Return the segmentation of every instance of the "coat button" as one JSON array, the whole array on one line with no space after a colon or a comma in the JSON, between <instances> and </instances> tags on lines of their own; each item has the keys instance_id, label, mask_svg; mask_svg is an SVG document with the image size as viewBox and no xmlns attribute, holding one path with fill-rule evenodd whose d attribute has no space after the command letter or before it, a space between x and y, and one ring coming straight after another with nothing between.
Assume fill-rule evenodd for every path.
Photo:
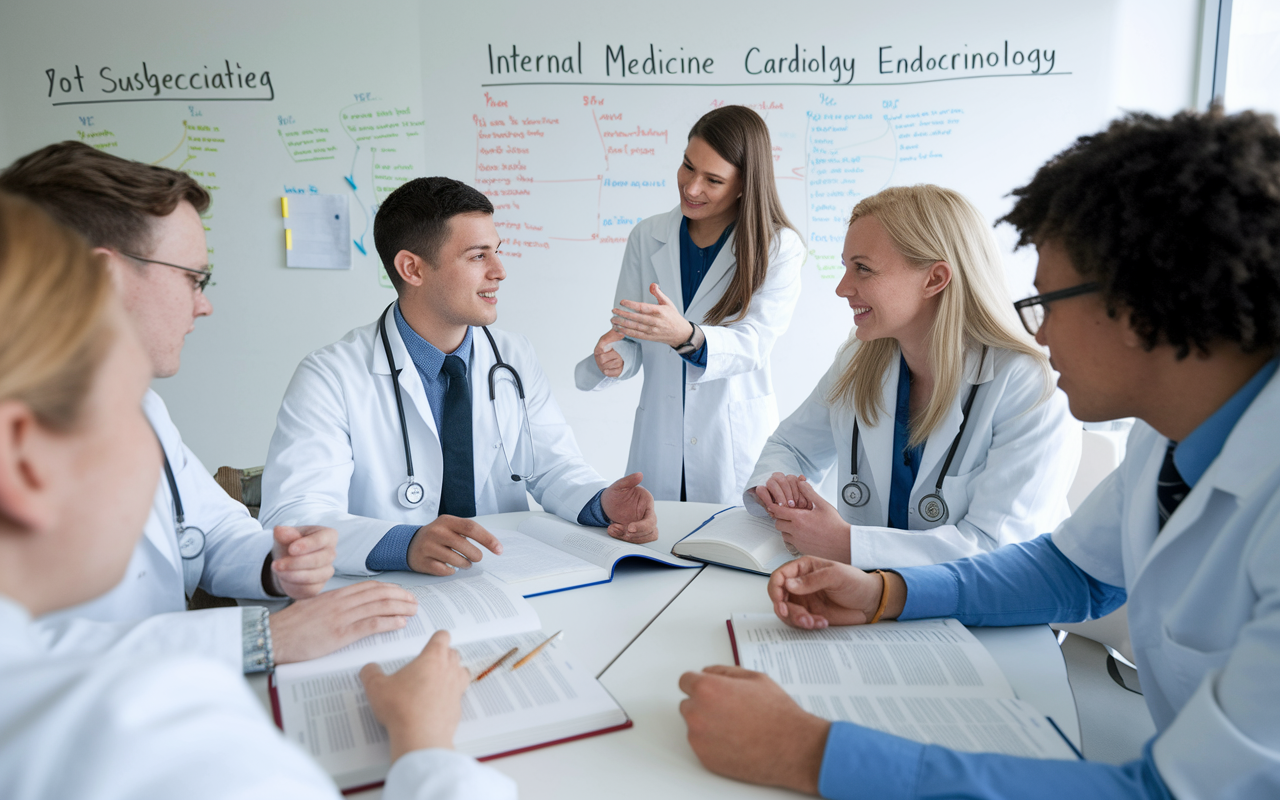
<instances>
[{"instance_id":1,"label":"coat button","mask_svg":"<svg viewBox=\"0 0 1280 800\"><path fill-rule=\"evenodd\" d=\"M689 389L691 391L697 391L697 384L690 386Z\"/></svg>"},{"instance_id":2,"label":"coat button","mask_svg":"<svg viewBox=\"0 0 1280 800\"><path fill-rule=\"evenodd\" d=\"M690 441L691 444L696 445L697 443L697 439L696 437L692 437Z\"/></svg>"}]
</instances>

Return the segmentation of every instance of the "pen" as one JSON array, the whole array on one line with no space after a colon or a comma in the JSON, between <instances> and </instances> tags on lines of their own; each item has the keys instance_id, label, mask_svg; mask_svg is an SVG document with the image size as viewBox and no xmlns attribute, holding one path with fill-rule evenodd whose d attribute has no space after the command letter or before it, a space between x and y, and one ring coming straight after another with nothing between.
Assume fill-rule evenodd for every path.
<instances>
[{"instance_id":1,"label":"pen","mask_svg":"<svg viewBox=\"0 0 1280 800\"><path fill-rule=\"evenodd\" d=\"M513 647L492 664L477 675L472 682L478 682L487 676L518 651L519 647Z\"/></svg>"},{"instance_id":2,"label":"pen","mask_svg":"<svg viewBox=\"0 0 1280 800\"><path fill-rule=\"evenodd\" d=\"M512 666L511 670L514 671L537 656L540 651L555 640L560 637L563 631L559 631L548 638L532 650L531 652L520 659Z\"/></svg>"}]
</instances>

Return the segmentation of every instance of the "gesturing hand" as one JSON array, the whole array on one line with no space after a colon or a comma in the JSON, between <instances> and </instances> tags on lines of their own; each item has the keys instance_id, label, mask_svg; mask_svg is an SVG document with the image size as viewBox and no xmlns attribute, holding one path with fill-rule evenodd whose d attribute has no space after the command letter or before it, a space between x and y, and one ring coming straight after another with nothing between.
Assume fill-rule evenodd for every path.
<instances>
[{"instance_id":1,"label":"gesturing hand","mask_svg":"<svg viewBox=\"0 0 1280 800\"><path fill-rule=\"evenodd\" d=\"M367 581L323 593L313 598L297 601L284 609L270 615L270 627L276 664L290 663L323 656L365 636L402 628L407 624L407 618L417 613L418 603L412 594L399 586L375 581Z\"/></svg>"},{"instance_id":2,"label":"gesturing hand","mask_svg":"<svg viewBox=\"0 0 1280 800\"><path fill-rule=\"evenodd\" d=\"M692 325L677 308L673 302L663 294L657 283L651 283L650 292L658 300L656 304L642 303L624 299L619 302L624 307L613 309L612 323L617 331L632 338L659 342L675 347L687 341L692 333Z\"/></svg>"},{"instance_id":3,"label":"gesturing hand","mask_svg":"<svg viewBox=\"0 0 1280 800\"><path fill-rule=\"evenodd\" d=\"M779 686L765 674L731 666L710 666L699 672L686 672L679 678L679 688L689 696L680 703L680 711L687 724L689 742L701 763L712 772L742 781L783 787L815 794L830 723L805 711Z\"/></svg>"},{"instance_id":4,"label":"gesturing hand","mask_svg":"<svg viewBox=\"0 0 1280 800\"><path fill-rule=\"evenodd\" d=\"M782 535L785 542L801 553L846 563L851 562L850 524L841 518L836 508L824 499L818 491L808 481L796 481L795 486L799 491L800 499L794 508L788 505L765 504L766 509L774 519L775 526Z\"/></svg>"},{"instance_id":5,"label":"gesturing hand","mask_svg":"<svg viewBox=\"0 0 1280 800\"><path fill-rule=\"evenodd\" d=\"M596 364L604 375L612 378L621 375L624 365L624 360L621 355L614 350L612 344L625 339L625 335L615 329L611 329L600 338L594 350L594 356Z\"/></svg>"},{"instance_id":6,"label":"gesturing hand","mask_svg":"<svg viewBox=\"0 0 1280 800\"><path fill-rule=\"evenodd\" d=\"M273 539L271 572L276 592L297 599L312 597L320 593L326 583L334 574L333 564L336 554L337 531L331 528L318 526L276 526L273 531Z\"/></svg>"},{"instance_id":7,"label":"gesturing hand","mask_svg":"<svg viewBox=\"0 0 1280 800\"><path fill-rule=\"evenodd\" d=\"M470 682L470 673L461 665L459 653L449 646L450 638L448 631L440 630L435 633L419 655L395 673L387 676L377 663L366 664L359 673L375 717L388 730L392 763L405 753L428 748L452 749L454 734L461 717L461 698Z\"/></svg>"},{"instance_id":8,"label":"gesturing hand","mask_svg":"<svg viewBox=\"0 0 1280 800\"><path fill-rule=\"evenodd\" d=\"M433 522L419 528L410 541L408 556L409 567L412 571L440 576L453 575L456 569L469 569L472 563L482 560L482 552L469 541L475 540L496 555L502 554L502 545L494 535L472 520L448 515L440 515Z\"/></svg>"},{"instance_id":9,"label":"gesturing hand","mask_svg":"<svg viewBox=\"0 0 1280 800\"><path fill-rule=\"evenodd\" d=\"M767 590L777 616L789 625L806 629L817 629L835 625L851 625L864 624L872 618L888 585L879 575L865 572L852 566L810 556L806 556L786 564L774 571L768 581ZM887 609L883 618L895 618L901 606L894 610ZM882 573L898 579L895 573Z\"/></svg>"},{"instance_id":10,"label":"gesturing hand","mask_svg":"<svg viewBox=\"0 0 1280 800\"><path fill-rule=\"evenodd\" d=\"M605 490L601 498L602 508L612 523L607 530L610 536L629 542L638 544L652 541L658 538L653 498L650 492L640 485L644 474L637 472L621 478Z\"/></svg>"}]
</instances>

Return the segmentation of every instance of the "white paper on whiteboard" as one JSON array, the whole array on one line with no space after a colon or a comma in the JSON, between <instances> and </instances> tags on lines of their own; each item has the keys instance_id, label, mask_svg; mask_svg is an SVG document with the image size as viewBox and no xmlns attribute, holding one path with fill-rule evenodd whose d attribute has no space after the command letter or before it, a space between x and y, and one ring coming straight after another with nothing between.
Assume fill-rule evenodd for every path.
<instances>
[{"instance_id":1,"label":"white paper on whiteboard","mask_svg":"<svg viewBox=\"0 0 1280 800\"><path fill-rule=\"evenodd\" d=\"M284 218L284 228L291 230L291 246L286 252L286 266L296 268L351 269L351 243L348 199L346 195L317 194L313 195L295 195L288 198L288 217Z\"/></svg>"}]
</instances>

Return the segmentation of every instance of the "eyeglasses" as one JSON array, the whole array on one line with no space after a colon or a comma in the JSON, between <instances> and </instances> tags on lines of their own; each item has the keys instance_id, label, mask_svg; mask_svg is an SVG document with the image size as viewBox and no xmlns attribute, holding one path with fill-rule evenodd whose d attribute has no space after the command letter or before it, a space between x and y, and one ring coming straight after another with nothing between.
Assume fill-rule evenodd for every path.
<instances>
[{"instance_id":1,"label":"eyeglasses","mask_svg":"<svg viewBox=\"0 0 1280 800\"><path fill-rule=\"evenodd\" d=\"M137 256L126 252L120 251L120 255L139 262L161 265L181 270L201 276L200 280L195 284L195 288L202 293L210 284L212 277L212 271L209 269L200 269L192 268L166 262Z\"/></svg>"},{"instance_id":2,"label":"eyeglasses","mask_svg":"<svg viewBox=\"0 0 1280 800\"><path fill-rule=\"evenodd\" d=\"M1026 329L1032 336L1036 336L1043 323L1048 303L1094 292L1100 290L1100 283L1090 282L1072 287L1027 298L1014 303L1014 307Z\"/></svg>"}]
</instances>

